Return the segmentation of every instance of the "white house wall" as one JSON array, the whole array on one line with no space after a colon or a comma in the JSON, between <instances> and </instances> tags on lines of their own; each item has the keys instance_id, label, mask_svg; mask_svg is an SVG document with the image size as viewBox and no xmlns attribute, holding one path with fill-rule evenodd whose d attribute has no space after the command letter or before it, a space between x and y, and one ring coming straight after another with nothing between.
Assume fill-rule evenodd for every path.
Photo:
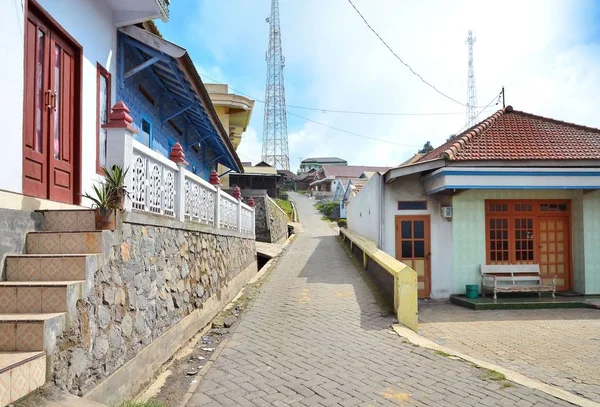
<instances>
[{"instance_id":1,"label":"white house wall","mask_svg":"<svg viewBox=\"0 0 600 407\"><path fill-rule=\"evenodd\" d=\"M98 62L112 73L112 95L116 95L116 29L112 23L112 10L106 1L92 0L38 0L39 5L47 12L83 47L82 132L82 192L89 191L93 181L97 179L96 170L96 130L97 66ZM22 194L22 164L23 138L22 133L23 117L24 33L24 0L2 0L0 4L0 13L3 17L0 50L4 63L0 64L0 91L3 96L0 103L0 117L4 124L1 138L0 161L5 169L11 170L0 172L0 189Z\"/></svg>"},{"instance_id":2,"label":"white house wall","mask_svg":"<svg viewBox=\"0 0 600 407\"><path fill-rule=\"evenodd\" d=\"M442 217L440 202L425 195L419 174L396 179L392 184L386 184L385 192L384 233L383 250L395 258L395 216L430 215L431 263L431 298L447 298L452 294L453 278L452 222ZM398 201L422 201L427 200L427 210L398 210Z\"/></svg>"},{"instance_id":3,"label":"white house wall","mask_svg":"<svg viewBox=\"0 0 600 407\"><path fill-rule=\"evenodd\" d=\"M97 77L97 62L111 72L112 80L111 94L113 98L111 105L115 103L114 98L116 91L116 56L117 32L113 24L112 10L106 1L90 0L39 0L39 4L83 47L83 56L82 123L82 192L89 191L94 181L98 178L96 174Z\"/></svg>"},{"instance_id":4,"label":"white house wall","mask_svg":"<svg viewBox=\"0 0 600 407\"><path fill-rule=\"evenodd\" d=\"M2 35L0 35L0 53L3 61L0 65L0 112L0 119L3 124L2 133L0 137L2 148L0 148L0 160L3 169L0 173L0 189L18 193L22 193L22 162L23 140L22 136L23 118L24 30L24 0L1 0L0 5L0 16L2 16Z\"/></svg>"},{"instance_id":5,"label":"white house wall","mask_svg":"<svg viewBox=\"0 0 600 407\"><path fill-rule=\"evenodd\" d=\"M379 187L381 180L380 174L375 174L362 188L358 194L349 200L346 206L346 213L348 229L374 242L378 243L379 237L379 214L380 210L379 203Z\"/></svg>"}]
</instances>

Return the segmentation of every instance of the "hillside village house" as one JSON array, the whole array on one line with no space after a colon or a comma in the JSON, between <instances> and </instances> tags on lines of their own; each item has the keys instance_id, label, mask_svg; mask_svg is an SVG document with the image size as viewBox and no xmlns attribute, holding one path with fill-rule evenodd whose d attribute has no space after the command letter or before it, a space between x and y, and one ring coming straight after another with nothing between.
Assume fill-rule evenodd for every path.
<instances>
[{"instance_id":1,"label":"hillside village house","mask_svg":"<svg viewBox=\"0 0 600 407\"><path fill-rule=\"evenodd\" d=\"M298 174L302 174L307 172L311 170L316 170L320 169L323 165L338 166L347 166L348 164L346 160L336 157L317 157L313 158L307 158L301 161L299 169Z\"/></svg>"},{"instance_id":2,"label":"hillside village house","mask_svg":"<svg viewBox=\"0 0 600 407\"><path fill-rule=\"evenodd\" d=\"M556 276L556 291L600 294L600 252L598 248L600 222L600 130L518 111L509 106L413 162L373 176L347 206L348 229L377 243L378 247L410 266L418 272L419 298L443 298L464 293L466 284L481 284L480 264L539 264L544 284L550 284Z\"/></svg>"},{"instance_id":3,"label":"hillside village house","mask_svg":"<svg viewBox=\"0 0 600 407\"><path fill-rule=\"evenodd\" d=\"M4 37L0 49L4 62L0 67L0 116L4 124L0 156L0 272L0 407L15 401L52 378L60 388L112 405L132 396L177 347L210 320L225 301L229 301L256 271L254 209L242 202L238 189L232 196L221 191L216 170L218 164L237 172L244 172L235 148L254 102L244 99L240 111L230 110L225 99L220 117L186 50L162 38L151 19L168 20L169 0L7 0L0 2ZM82 198L103 175L102 167L115 164L128 169L125 183L131 194L114 232L99 231L88 201ZM136 367L138 351L160 345L161 353L150 349L144 367L134 370L130 381L110 375L126 362ZM83 370L72 372L73 357ZM179 324L191 316L195 322ZM224 88L214 89L226 97Z\"/></svg>"},{"instance_id":4,"label":"hillside village house","mask_svg":"<svg viewBox=\"0 0 600 407\"><path fill-rule=\"evenodd\" d=\"M311 194L318 199L331 199L338 185L342 180L357 179L366 172L366 173L370 174L381 171L386 172L390 167L362 166L351 166L323 165L316 173L315 180L310 185Z\"/></svg>"}]
</instances>

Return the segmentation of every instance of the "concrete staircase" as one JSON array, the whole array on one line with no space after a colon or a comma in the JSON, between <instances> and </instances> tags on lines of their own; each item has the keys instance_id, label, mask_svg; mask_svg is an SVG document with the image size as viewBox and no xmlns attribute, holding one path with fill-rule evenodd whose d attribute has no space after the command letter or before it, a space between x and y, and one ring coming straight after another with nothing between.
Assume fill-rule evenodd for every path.
<instances>
[{"instance_id":1,"label":"concrete staircase","mask_svg":"<svg viewBox=\"0 0 600 407\"><path fill-rule=\"evenodd\" d=\"M45 353L50 354L56 345L56 340L75 315L77 301L85 297L93 288L93 275L102 261L103 245L103 231L95 231L95 212L90 210L61 210L57 211L44 211L44 231L27 233L26 242L26 253L7 256L5 263L5 281L0 281L0 407L5 406L21 398L44 384L51 370Z\"/></svg>"}]
</instances>

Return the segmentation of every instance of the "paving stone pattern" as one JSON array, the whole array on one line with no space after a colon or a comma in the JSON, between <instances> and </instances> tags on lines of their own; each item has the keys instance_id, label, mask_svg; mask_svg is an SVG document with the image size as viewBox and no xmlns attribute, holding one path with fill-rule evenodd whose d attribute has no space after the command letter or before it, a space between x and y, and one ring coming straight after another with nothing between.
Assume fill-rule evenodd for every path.
<instances>
[{"instance_id":1,"label":"paving stone pattern","mask_svg":"<svg viewBox=\"0 0 600 407\"><path fill-rule=\"evenodd\" d=\"M246 313L224 349L205 376L187 406L316 406L393 405L462 406L473 405L523 406L570 405L545 394L517 385L503 388L499 382L481 380L482 371L470 365L409 344L388 329L392 316L383 316L371 290L336 239L335 233L320 217L308 199L293 194L305 228L278 263L252 306Z\"/></svg>"},{"instance_id":2,"label":"paving stone pattern","mask_svg":"<svg viewBox=\"0 0 600 407\"><path fill-rule=\"evenodd\" d=\"M420 333L435 342L511 369L600 403L600 311L596 309L553 309L531 310L474 311L449 304L431 304L420 307Z\"/></svg>"}]
</instances>

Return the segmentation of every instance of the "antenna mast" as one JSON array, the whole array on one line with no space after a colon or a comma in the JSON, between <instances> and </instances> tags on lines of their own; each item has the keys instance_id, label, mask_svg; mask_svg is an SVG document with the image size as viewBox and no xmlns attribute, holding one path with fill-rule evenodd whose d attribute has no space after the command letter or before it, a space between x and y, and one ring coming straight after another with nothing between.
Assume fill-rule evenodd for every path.
<instances>
[{"instance_id":1,"label":"antenna mast","mask_svg":"<svg viewBox=\"0 0 600 407\"><path fill-rule=\"evenodd\" d=\"M289 170L289 161L286 108L284 78L285 59L282 52L279 11L278 0L271 0L271 16L265 20L270 24L269 33L269 43L266 55L267 69L264 118L262 153L262 160L279 169Z\"/></svg>"},{"instance_id":2,"label":"antenna mast","mask_svg":"<svg viewBox=\"0 0 600 407\"><path fill-rule=\"evenodd\" d=\"M473 61L473 46L477 39L473 36L473 32L469 29L468 33L468 37L465 42L468 46L468 73L466 113L466 127L472 127L475 123L476 118L478 114L476 110L477 108L477 101L474 70Z\"/></svg>"}]
</instances>

